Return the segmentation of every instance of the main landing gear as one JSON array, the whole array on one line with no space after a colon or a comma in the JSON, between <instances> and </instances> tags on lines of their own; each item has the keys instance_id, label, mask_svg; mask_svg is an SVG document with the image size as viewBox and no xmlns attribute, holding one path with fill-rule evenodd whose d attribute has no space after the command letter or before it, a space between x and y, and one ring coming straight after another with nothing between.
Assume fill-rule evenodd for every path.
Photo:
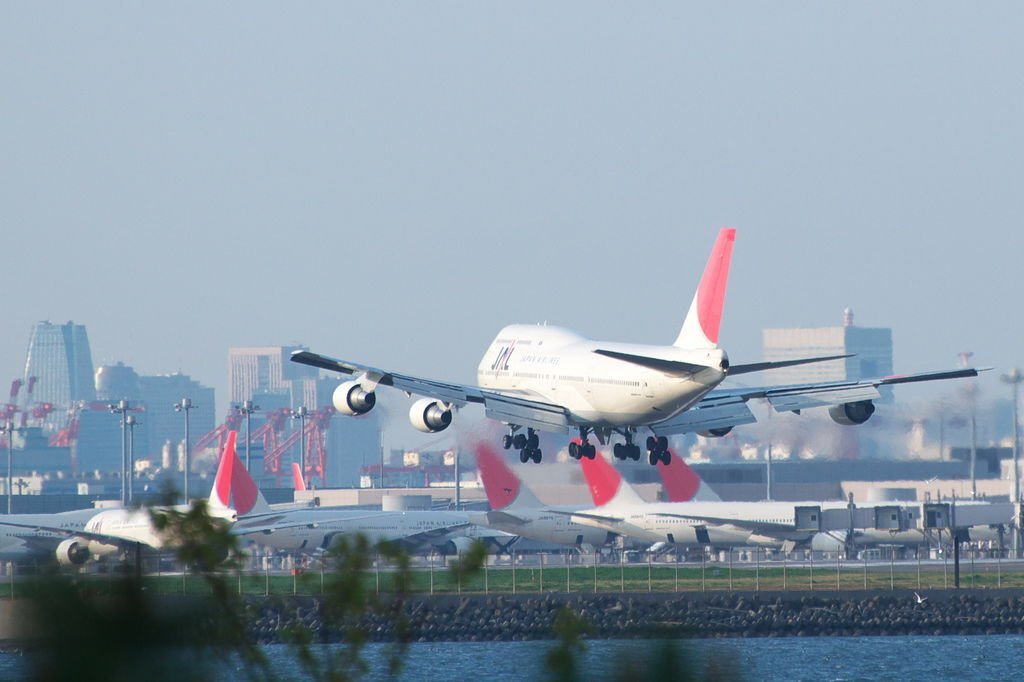
<instances>
[{"instance_id":1,"label":"main landing gear","mask_svg":"<svg viewBox=\"0 0 1024 682\"><path fill-rule=\"evenodd\" d=\"M613 454L617 459L622 460L631 459L635 461L639 461L641 454L639 446L633 443L634 430L630 427L625 430L623 434L625 438L626 442L623 444L616 443L613 447Z\"/></svg>"},{"instance_id":2,"label":"main landing gear","mask_svg":"<svg viewBox=\"0 0 1024 682\"><path fill-rule=\"evenodd\" d=\"M668 442L666 436L649 436L646 441L649 462L652 466L661 461L668 465L671 461L671 455L668 451Z\"/></svg>"},{"instance_id":3,"label":"main landing gear","mask_svg":"<svg viewBox=\"0 0 1024 682\"><path fill-rule=\"evenodd\" d=\"M571 457L578 460L584 457L588 459L593 460L596 456L596 447L592 444L588 442L588 438L589 428L580 426L579 431L580 444L573 441L569 442L568 450Z\"/></svg>"},{"instance_id":4,"label":"main landing gear","mask_svg":"<svg viewBox=\"0 0 1024 682\"><path fill-rule=\"evenodd\" d=\"M511 426L509 433L503 436L502 442L503 448L507 450L513 448L519 450L520 461L524 464L532 460L536 463L540 463L542 459L542 452L539 446L539 438L534 429L528 428L526 434L520 433L516 433L518 426Z\"/></svg>"}]
</instances>

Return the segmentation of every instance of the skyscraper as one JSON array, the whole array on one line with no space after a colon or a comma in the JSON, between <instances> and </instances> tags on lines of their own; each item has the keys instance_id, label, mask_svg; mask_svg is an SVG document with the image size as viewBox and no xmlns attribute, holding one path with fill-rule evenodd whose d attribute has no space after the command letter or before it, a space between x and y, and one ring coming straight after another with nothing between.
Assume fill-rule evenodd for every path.
<instances>
[{"instance_id":1,"label":"skyscraper","mask_svg":"<svg viewBox=\"0 0 1024 682\"><path fill-rule=\"evenodd\" d=\"M789 384L809 382L846 380L889 375L893 373L893 353L892 330L888 328L867 328L854 325L853 311L848 308L844 310L842 326L810 328L763 329L763 353L765 361L781 361L807 357L849 354L853 357L833 361L809 364L773 370L766 377L773 384ZM885 400L892 400L891 388L883 387L879 390Z\"/></svg>"},{"instance_id":2,"label":"skyscraper","mask_svg":"<svg viewBox=\"0 0 1024 682\"><path fill-rule=\"evenodd\" d=\"M60 410L78 401L91 401L96 399L91 353L85 326L69 322L63 325L56 325L44 320L35 325L31 331L25 368L25 380L34 375L37 379L34 391L34 399L40 402L50 402Z\"/></svg>"},{"instance_id":3,"label":"skyscraper","mask_svg":"<svg viewBox=\"0 0 1024 682\"><path fill-rule=\"evenodd\" d=\"M230 404L237 404L250 399L257 393L276 393L291 394L295 388L292 381L315 380L319 374L316 368L290 362L289 357L294 350L305 350L303 346L265 346L263 347L237 347L229 349L228 388L228 399ZM309 396L311 403L315 400L315 392ZM307 407L314 407L310 403Z\"/></svg>"}]
</instances>

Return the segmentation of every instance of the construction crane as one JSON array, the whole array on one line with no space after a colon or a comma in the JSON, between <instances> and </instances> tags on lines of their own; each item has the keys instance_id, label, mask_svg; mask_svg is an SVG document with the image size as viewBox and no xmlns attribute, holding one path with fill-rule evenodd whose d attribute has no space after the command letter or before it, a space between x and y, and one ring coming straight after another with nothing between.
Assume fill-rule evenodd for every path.
<instances>
[{"instance_id":1,"label":"construction crane","mask_svg":"<svg viewBox=\"0 0 1024 682\"><path fill-rule=\"evenodd\" d=\"M288 420L291 410L288 408L280 408L265 413L265 422L251 433L249 437L249 442L252 443L262 442L264 454L275 450L278 446L278 437Z\"/></svg>"},{"instance_id":2,"label":"construction crane","mask_svg":"<svg viewBox=\"0 0 1024 682\"><path fill-rule=\"evenodd\" d=\"M303 472L304 479L309 480L315 476L322 482L326 465L325 433L336 410L331 406L323 406L310 414L304 430L296 429L275 448L265 454L264 461L265 471L280 479L282 472L282 463L284 455L305 435L307 446L305 466Z\"/></svg>"},{"instance_id":3,"label":"construction crane","mask_svg":"<svg viewBox=\"0 0 1024 682\"><path fill-rule=\"evenodd\" d=\"M209 432L200 437L190 448L192 452L198 452L212 445L217 440L216 448L218 452L222 451L226 442L229 431L237 431L243 419L242 414L235 408L231 408L223 423L219 425Z\"/></svg>"}]
</instances>

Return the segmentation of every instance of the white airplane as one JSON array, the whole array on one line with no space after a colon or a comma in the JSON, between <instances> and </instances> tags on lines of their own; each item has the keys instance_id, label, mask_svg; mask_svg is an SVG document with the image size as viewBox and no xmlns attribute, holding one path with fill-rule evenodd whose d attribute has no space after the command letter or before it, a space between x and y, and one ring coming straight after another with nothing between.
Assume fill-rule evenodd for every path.
<instances>
[{"instance_id":1,"label":"white airplane","mask_svg":"<svg viewBox=\"0 0 1024 682\"><path fill-rule=\"evenodd\" d=\"M349 416L367 413L376 405L376 387L383 385L425 397L412 404L408 417L415 428L426 433L441 432L451 424L454 410L470 403L483 404L486 416L509 425L502 446L519 450L521 462L542 460L537 431L576 432L581 442L568 444L572 457L593 459L597 450L587 439L592 433L602 445L618 433L626 442L614 444L615 457L640 459L640 448L632 441L641 427L652 431L645 443L650 464L669 460L667 435L691 432L723 437L735 426L757 421L746 403L752 399L765 399L778 411L798 412L811 407L828 407L832 419L844 425L862 424L874 413L879 386L977 375L975 369L774 387L715 389L725 378L746 373L847 357L834 356L734 365L718 342L735 229L721 229L680 332L672 345L647 345L592 341L564 328L544 325L510 325L499 331L477 367L478 387L426 379L304 351L293 352L292 361L356 377L339 385L332 396L336 410Z\"/></svg>"},{"instance_id":2,"label":"white airplane","mask_svg":"<svg viewBox=\"0 0 1024 682\"><path fill-rule=\"evenodd\" d=\"M0 554L13 560L37 556L54 556L60 565L82 565L88 560L118 554L128 549L140 550L144 548L160 550L175 542L154 527L150 509L117 507L103 510L88 509L52 514L13 515L0 515ZM235 455L235 434L232 430L229 434L218 468L208 506L209 513L216 518L232 524L236 518L235 510L218 502L217 489L226 485L225 478L231 475L230 464ZM179 505L173 508L184 513L190 508L186 505ZM26 553L18 557L19 549Z\"/></svg>"},{"instance_id":3,"label":"white airplane","mask_svg":"<svg viewBox=\"0 0 1024 682\"><path fill-rule=\"evenodd\" d=\"M491 510L486 512L469 512L469 520L475 524L544 543L574 546L584 549L602 546L609 541L609 531L575 522L570 515L556 513L542 503L511 469L500 454L481 442L475 449L477 464ZM559 507L563 511L572 511L573 507Z\"/></svg>"},{"instance_id":4,"label":"white airplane","mask_svg":"<svg viewBox=\"0 0 1024 682\"><path fill-rule=\"evenodd\" d=\"M474 527L465 511L386 511L329 507L286 507L269 505L236 454L233 461L226 484L214 487L218 505L236 508L239 518L231 532L272 549L296 553L316 553L327 550L340 536L362 534L373 544L384 542L397 542L413 551L431 548L463 550L476 538L494 544L501 550L517 539L508 533ZM296 489L305 489L297 464L292 470Z\"/></svg>"}]
</instances>

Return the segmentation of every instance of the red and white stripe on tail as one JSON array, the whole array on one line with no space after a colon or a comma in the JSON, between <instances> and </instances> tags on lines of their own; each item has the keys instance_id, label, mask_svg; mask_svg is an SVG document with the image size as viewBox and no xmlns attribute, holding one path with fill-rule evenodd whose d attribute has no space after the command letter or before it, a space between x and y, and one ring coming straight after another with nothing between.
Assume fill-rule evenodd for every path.
<instances>
[{"instance_id":1,"label":"red and white stripe on tail","mask_svg":"<svg viewBox=\"0 0 1024 682\"><path fill-rule=\"evenodd\" d=\"M229 431L227 439L211 492L209 503L211 509L235 509L239 517L252 513L261 513L271 511L270 507L242 462L237 456L235 444L236 444L237 431Z\"/></svg>"},{"instance_id":2,"label":"red and white stripe on tail","mask_svg":"<svg viewBox=\"0 0 1024 682\"><path fill-rule=\"evenodd\" d=\"M736 235L736 228L723 228L719 233L686 317L680 332L673 345L677 347L689 349L706 349L718 347L719 330L723 311L732 251Z\"/></svg>"},{"instance_id":3,"label":"red and white stripe on tail","mask_svg":"<svg viewBox=\"0 0 1024 682\"><path fill-rule=\"evenodd\" d=\"M605 457L601 452L594 459L582 458L580 462L595 506L613 508L620 505L630 505L641 504L645 502L633 488L622 478L620 474Z\"/></svg>"},{"instance_id":4,"label":"red and white stripe on tail","mask_svg":"<svg viewBox=\"0 0 1024 682\"><path fill-rule=\"evenodd\" d=\"M294 461L291 465L294 489L296 491L303 491L307 490L300 465Z\"/></svg>"},{"instance_id":5,"label":"red and white stripe on tail","mask_svg":"<svg viewBox=\"0 0 1024 682\"><path fill-rule=\"evenodd\" d=\"M540 501L511 469L500 454L491 446L485 443L478 443L474 449L478 467L482 481L491 509L539 508L545 506Z\"/></svg>"},{"instance_id":6,"label":"red and white stripe on tail","mask_svg":"<svg viewBox=\"0 0 1024 682\"><path fill-rule=\"evenodd\" d=\"M663 483L663 487L667 501L672 502L705 501L721 501L721 499L678 454L672 453L669 465L659 460L657 467Z\"/></svg>"}]
</instances>

